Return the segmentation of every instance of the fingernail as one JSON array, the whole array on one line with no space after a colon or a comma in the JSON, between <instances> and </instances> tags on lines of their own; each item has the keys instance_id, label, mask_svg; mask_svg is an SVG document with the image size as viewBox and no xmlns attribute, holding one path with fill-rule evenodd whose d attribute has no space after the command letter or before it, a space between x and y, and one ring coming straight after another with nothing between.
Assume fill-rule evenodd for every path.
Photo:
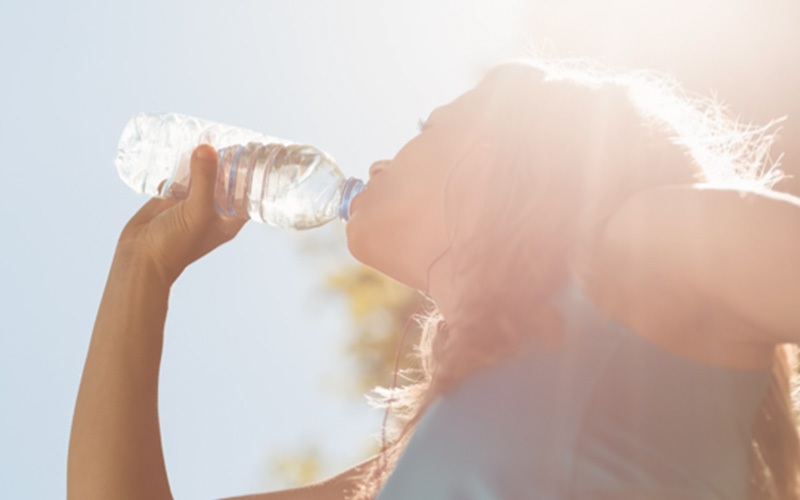
<instances>
[{"instance_id":1,"label":"fingernail","mask_svg":"<svg viewBox=\"0 0 800 500\"><path fill-rule=\"evenodd\" d=\"M197 159L205 160L209 160L214 158L215 151L211 147L207 146L198 147L195 154Z\"/></svg>"}]
</instances>

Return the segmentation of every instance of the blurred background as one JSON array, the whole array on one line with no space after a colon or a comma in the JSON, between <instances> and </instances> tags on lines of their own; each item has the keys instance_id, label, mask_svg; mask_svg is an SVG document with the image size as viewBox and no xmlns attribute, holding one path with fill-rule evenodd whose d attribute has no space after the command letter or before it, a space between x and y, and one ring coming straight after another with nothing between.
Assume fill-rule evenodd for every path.
<instances>
[{"instance_id":1,"label":"blurred background","mask_svg":"<svg viewBox=\"0 0 800 500\"><path fill-rule=\"evenodd\" d=\"M119 180L112 164L122 126L137 111L175 111L316 145L334 156L346 174L365 177L372 161L389 157L416 132L417 120L474 85L487 68L506 57L524 54L532 47L562 55L595 57L614 67L645 67L671 73L693 92L719 97L741 121L761 123L786 115L787 119L773 156L783 155L783 170L797 175L777 187L800 195L800 4L795 0L563 0L247 1L229 2L149 0L122 3L79 0L73 2L0 0L0 140L5 174L0 189L3 234L0 253L0 498L64 498L67 446L74 403L94 319L119 232L144 201ZM340 222L317 230L292 233L250 222L236 239L187 269L173 289L166 329L160 391L162 434L171 487L176 498L216 498L294 486L342 471L375 451L383 413L370 408L363 394L376 384L389 384L397 333L420 300L416 294L361 267L347 254Z\"/></svg>"}]
</instances>

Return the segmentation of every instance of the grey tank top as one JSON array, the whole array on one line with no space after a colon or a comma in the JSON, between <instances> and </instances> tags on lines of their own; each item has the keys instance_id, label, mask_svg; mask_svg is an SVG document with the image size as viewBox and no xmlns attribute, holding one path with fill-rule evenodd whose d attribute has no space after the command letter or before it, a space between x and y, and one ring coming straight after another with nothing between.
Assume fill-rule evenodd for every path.
<instances>
[{"instance_id":1,"label":"grey tank top","mask_svg":"<svg viewBox=\"0 0 800 500\"><path fill-rule=\"evenodd\" d=\"M546 352L526 348L524 355L473 373L447 394L439 397L429 407L376 500L498 500L503 499L574 500L745 500L747 496L751 429L769 380L769 370L749 371L715 367L667 352L620 324L601 315L576 284L570 282L555 299L566 321L565 340L560 348Z\"/></svg>"}]
</instances>

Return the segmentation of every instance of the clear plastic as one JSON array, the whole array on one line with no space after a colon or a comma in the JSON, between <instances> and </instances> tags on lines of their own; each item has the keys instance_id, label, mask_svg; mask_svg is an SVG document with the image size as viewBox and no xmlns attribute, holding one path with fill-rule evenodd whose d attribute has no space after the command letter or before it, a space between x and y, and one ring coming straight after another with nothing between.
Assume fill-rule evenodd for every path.
<instances>
[{"instance_id":1,"label":"clear plastic","mask_svg":"<svg viewBox=\"0 0 800 500\"><path fill-rule=\"evenodd\" d=\"M364 188L363 182L354 178L345 179L335 162L326 154L313 146L297 144L248 130L173 113L138 113L125 125L120 139L115 163L120 177L135 191L162 198L185 198L189 188L189 159L195 147L203 143L212 145L218 150L219 164L215 196L216 209L222 214L251 219L287 229L304 229L316 227L337 218L348 221L351 200Z\"/></svg>"}]
</instances>

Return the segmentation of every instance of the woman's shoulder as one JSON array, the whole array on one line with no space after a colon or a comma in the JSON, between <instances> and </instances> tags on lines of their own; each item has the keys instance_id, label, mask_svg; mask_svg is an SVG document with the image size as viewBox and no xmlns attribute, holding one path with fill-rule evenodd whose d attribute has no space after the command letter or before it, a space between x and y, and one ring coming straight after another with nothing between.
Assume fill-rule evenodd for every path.
<instances>
[{"instance_id":1,"label":"woman's shoulder","mask_svg":"<svg viewBox=\"0 0 800 500\"><path fill-rule=\"evenodd\" d=\"M768 366L775 343L797 341L800 334L800 265L795 257L800 254L800 200L780 193L711 188L704 186L671 186L638 193L613 212L598 238L591 259L583 259L575 267L587 285L587 290L600 308L665 349L712 364L747 369Z\"/></svg>"}]
</instances>

